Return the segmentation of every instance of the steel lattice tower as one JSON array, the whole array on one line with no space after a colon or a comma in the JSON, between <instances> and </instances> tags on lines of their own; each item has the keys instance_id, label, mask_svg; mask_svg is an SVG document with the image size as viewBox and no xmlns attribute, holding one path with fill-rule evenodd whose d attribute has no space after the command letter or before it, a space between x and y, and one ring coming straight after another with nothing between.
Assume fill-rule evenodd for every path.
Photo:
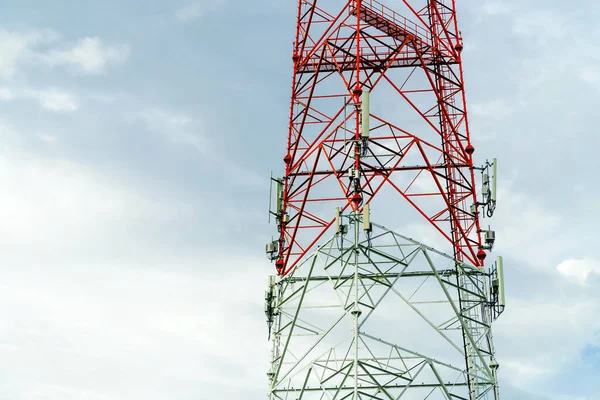
<instances>
[{"instance_id":1,"label":"steel lattice tower","mask_svg":"<svg viewBox=\"0 0 600 400\"><path fill-rule=\"evenodd\" d=\"M494 243L494 231L480 229L480 216L492 217L496 203L496 161L475 168L468 124L461 57L463 45L456 19L455 0L345 0L298 0L297 27L293 50L293 80L284 177L273 179L275 201L270 211L278 226L278 237L267 245L267 254L276 265L277 276L270 276L265 308L273 350L269 374L269 399L499 399L497 367L490 324L504 309L502 259L483 265ZM446 254L374 222L377 214L387 226L400 226L416 216L434 228L447 245ZM481 175L480 199L475 190Z\"/></svg>"}]
</instances>

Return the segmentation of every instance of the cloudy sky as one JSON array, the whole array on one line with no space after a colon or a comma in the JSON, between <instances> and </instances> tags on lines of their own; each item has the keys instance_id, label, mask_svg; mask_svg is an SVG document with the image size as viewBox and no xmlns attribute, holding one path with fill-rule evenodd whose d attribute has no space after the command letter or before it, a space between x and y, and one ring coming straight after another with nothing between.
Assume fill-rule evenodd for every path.
<instances>
[{"instance_id":1,"label":"cloudy sky","mask_svg":"<svg viewBox=\"0 0 600 400\"><path fill-rule=\"evenodd\" d=\"M3 0L0 23L0 400L264 399L269 352L262 306L266 277L273 269L262 252L275 227L267 225L268 172L281 169L285 142L296 2L276 0L146 1ZM561 0L500 1L458 0L465 47L464 56L468 103L477 156L501 159L501 191L494 223L497 233L497 253L505 255L508 307L494 328L504 399L600 400L600 256L597 252L600 199L594 160L600 144L596 130L600 89L598 6L593 1L577 0L577 8Z\"/></svg>"}]
</instances>

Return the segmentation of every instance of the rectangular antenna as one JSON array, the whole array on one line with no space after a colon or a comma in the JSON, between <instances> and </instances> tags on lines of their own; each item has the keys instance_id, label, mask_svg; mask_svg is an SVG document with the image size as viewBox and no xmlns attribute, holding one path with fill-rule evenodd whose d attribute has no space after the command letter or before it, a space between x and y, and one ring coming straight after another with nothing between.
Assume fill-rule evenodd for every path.
<instances>
[{"instance_id":1,"label":"rectangular antenna","mask_svg":"<svg viewBox=\"0 0 600 400\"><path fill-rule=\"evenodd\" d=\"M283 180L281 179L277 179L276 182L277 182L276 189L277 201L277 205L276 214L278 214L282 212L283 198Z\"/></svg>"},{"instance_id":2,"label":"rectangular antenna","mask_svg":"<svg viewBox=\"0 0 600 400\"><path fill-rule=\"evenodd\" d=\"M272 200L272 187L273 175L271 170L270 175L270 184L269 197L268 216L268 223L270 223L271 212Z\"/></svg>"},{"instance_id":3,"label":"rectangular antenna","mask_svg":"<svg viewBox=\"0 0 600 400\"><path fill-rule=\"evenodd\" d=\"M371 229L370 216L370 204L368 203L364 205L363 210L363 229L366 231L370 231Z\"/></svg>"},{"instance_id":4,"label":"rectangular antenna","mask_svg":"<svg viewBox=\"0 0 600 400\"><path fill-rule=\"evenodd\" d=\"M496 193L497 173L497 160L495 157L492 162L492 190L491 197L494 202L496 201Z\"/></svg>"},{"instance_id":5,"label":"rectangular antenna","mask_svg":"<svg viewBox=\"0 0 600 400\"><path fill-rule=\"evenodd\" d=\"M504 307L505 305L505 300L504 283L503 260L502 256L498 256L497 261L497 265L498 287L498 305Z\"/></svg>"},{"instance_id":6,"label":"rectangular antenna","mask_svg":"<svg viewBox=\"0 0 600 400\"><path fill-rule=\"evenodd\" d=\"M363 139L369 139L370 121L370 96L368 91L363 91L362 95L361 114L361 133Z\"/></svg>"}]
</instances>

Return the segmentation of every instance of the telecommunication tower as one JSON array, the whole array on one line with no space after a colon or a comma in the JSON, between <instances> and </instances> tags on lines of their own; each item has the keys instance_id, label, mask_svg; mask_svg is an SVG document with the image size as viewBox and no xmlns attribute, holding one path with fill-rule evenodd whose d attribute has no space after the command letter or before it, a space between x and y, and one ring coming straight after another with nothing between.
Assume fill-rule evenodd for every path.
<instances>
[{"instance_id":1,"label":"telecommunication tower","mask_svg":"<svg viewBox=\"0 0 600 400\"><path fill-rule=\"evenodd\" d=\"M292 55L293 65L292 90L284 176L272 179L272 203L269 211L277 226L277 235L266 247L268 257L275 263L276 275L269 276L265 309L272 348L268 399L453 399L499 399L498 364L495 359L491 325L505 307L502 258L488 261L495 239L494 231L482 228L480 218L492 217L496 204L496 160L475 167L468 123L461 57L463 43L457 23L455 0L298 0L296 32ZM437 250L412 237L426 225L435 233ZM412 234L399 230L421 228Z\"/></svg>"}]
</instances>

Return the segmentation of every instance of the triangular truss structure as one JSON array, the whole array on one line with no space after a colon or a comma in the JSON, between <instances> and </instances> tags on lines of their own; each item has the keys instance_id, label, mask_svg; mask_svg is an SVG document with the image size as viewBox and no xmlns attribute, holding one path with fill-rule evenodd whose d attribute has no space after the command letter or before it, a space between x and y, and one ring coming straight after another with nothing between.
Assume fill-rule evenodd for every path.
<instances>
[{"instance_id":1,"label":"triangular truss structure","mask_svg":"<svg viewBox=\"0 0 600 400\"><path fill-rule=\"evenodd\" d=\"M361 231L362 214L353 213L341 219L347 220L349 229L343 230L325 242L308 258L287 276L270 280L268 311L272 319L273 357L270 373L270 399L382 399L482 399L493 398L497 382L491 330L494 301L489 289L492 275L477 267L459 262L452 257L377 224L370 224L370 231Z\"/></svg>"},{"instance_id":2,"label":"triangular truss structure","mask_svg":"<svg viewBox=\"0 0 600 400\"><path fill-rule=\"evenodd\" d=\"M495 242L495 232L481 226L480 216L492 217L496 206L496 158L480 167L474 165L462 63L463 43L456 16L456 0L297 0L297 22L292 53L293 68L286 148L282 158L286 172L272 180L276 188L269 211L278 228L266 249L278 275L270 277L265 309L273 346L272 364L269 372L270 400L446 399L499 400L496 363L490 324L505 309L501 258L494 264L488 256ZM370 221L370 208L382 213L377 216L396 227L422 222L448 248L448 255Z\"/></svg>"}]
</instances>

